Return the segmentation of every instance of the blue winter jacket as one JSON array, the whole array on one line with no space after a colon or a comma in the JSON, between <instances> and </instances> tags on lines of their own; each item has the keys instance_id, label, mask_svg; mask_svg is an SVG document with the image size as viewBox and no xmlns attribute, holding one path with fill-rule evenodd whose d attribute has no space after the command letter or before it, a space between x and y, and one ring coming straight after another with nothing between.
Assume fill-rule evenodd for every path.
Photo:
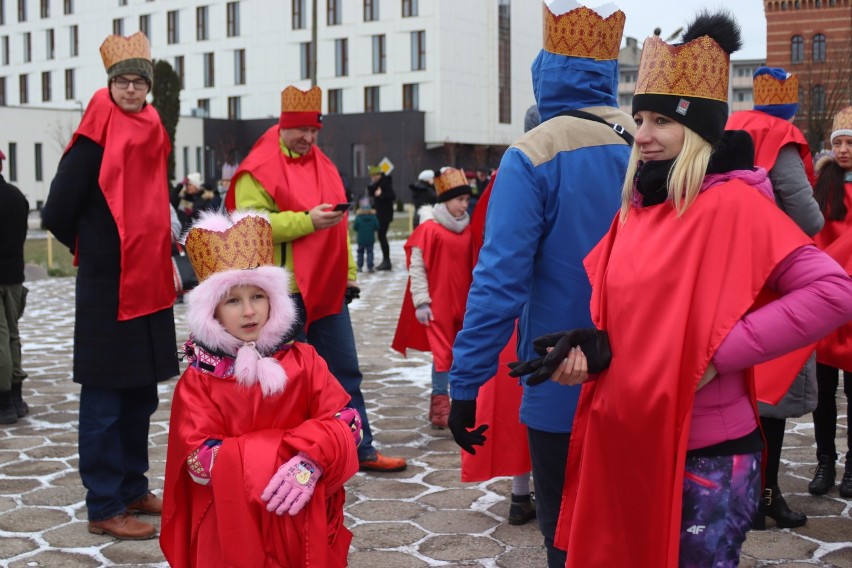
<instances>
[{"instance_id":1,"label":"blue winter jacket","mask_svg":"<svg viewBox=\"0 0 852 568\"><path fill-rule=\"evenodd\" d=\"M474 274L462 329L455 340L450 378L453 399L474 400L480 387L495 374L499 352L510 339L515 319L519 318L518 356L524 360L536 357L531 341L542 334L581 327L592 327L589 308L591 287L581 261L605 234L619 208L621 190L631 147L607 125L584 119L556 115L566 110L582 109L635 132L633 119L616 108L618 62L560 56L542 50L532 65L534 91L543 123L518 139L503 156L488 207L484 242ZM532 388L525 385L520 420L531 428L547 432L570 433L580 387L567 387L548 381Z\"/></svg>"}]
</instances>

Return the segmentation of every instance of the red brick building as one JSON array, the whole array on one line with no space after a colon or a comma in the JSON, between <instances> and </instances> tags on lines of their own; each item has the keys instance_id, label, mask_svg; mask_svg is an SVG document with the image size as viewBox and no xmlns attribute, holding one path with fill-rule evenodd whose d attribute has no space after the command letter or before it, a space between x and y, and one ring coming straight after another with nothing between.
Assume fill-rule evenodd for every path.
<instances>
[{"instance_id":1,"label":"red brick building","mask_svg":"<svg viewBox=\"0 0 852 568\"><path fill-rule=\"evenodd\" d=\"M814 152L827 145L833 116L838 110L852 103L852 0L763 0L767 24L767 66L782 67L799 78L799 107L796 123L805 133Z\"/></svg>"}]
</instances>

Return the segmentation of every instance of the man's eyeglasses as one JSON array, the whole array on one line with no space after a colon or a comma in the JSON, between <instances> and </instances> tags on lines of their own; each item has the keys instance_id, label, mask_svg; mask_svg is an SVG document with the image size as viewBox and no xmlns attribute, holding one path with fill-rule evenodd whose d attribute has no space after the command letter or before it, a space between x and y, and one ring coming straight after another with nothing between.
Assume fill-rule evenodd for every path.
<instances>
[{"instance_id":1,"label":"man's eyeglasses","mask_svg":"<svg viewBox=\"0 0 852 568\"><path fill-rule=\"evenodd\" d=\"M123 77L118 77L113 80L113 84L120 89L124 90L128 88L131 82L136 90L142 90L148 88L148 83L145 79L141 79L130 80Z\"/></svg>"}]
</instances>

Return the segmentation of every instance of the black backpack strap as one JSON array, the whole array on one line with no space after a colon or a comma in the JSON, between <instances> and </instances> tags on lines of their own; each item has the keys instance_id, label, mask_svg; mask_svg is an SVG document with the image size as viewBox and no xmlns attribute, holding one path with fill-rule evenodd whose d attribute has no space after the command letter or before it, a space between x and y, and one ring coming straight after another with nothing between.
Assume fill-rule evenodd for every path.
<instances>
[{"instance_id":1,"label":"black backpack strap","mask_svg":"<svg viewBox=\"0 0 852 568\"><path fill-rule=\"evenodd\" d=\"M604 119L594 114L585 111L577 110L566 110L555 116L571 116L604 124L613 129L628 145L632 146L634 142L634 138L622 125L610 123Z\"/></svg>"}]
</instances>

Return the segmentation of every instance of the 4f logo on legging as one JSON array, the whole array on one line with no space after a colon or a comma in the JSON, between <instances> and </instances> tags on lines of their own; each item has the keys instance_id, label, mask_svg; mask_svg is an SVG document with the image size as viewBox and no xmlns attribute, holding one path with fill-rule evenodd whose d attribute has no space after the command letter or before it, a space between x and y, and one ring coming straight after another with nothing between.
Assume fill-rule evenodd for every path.
<instances>
[{"instance_id":1,"label":"4f logo on legging","mask_svg":"<svg viewBox=\"0 0 852 568\"><path fill-rule=\"evenodd\" d=\"M687 529L686 528L687 532L697 535L704 531L706 527L705 525L693 525Z\"/></svg>"}]
</instances>

